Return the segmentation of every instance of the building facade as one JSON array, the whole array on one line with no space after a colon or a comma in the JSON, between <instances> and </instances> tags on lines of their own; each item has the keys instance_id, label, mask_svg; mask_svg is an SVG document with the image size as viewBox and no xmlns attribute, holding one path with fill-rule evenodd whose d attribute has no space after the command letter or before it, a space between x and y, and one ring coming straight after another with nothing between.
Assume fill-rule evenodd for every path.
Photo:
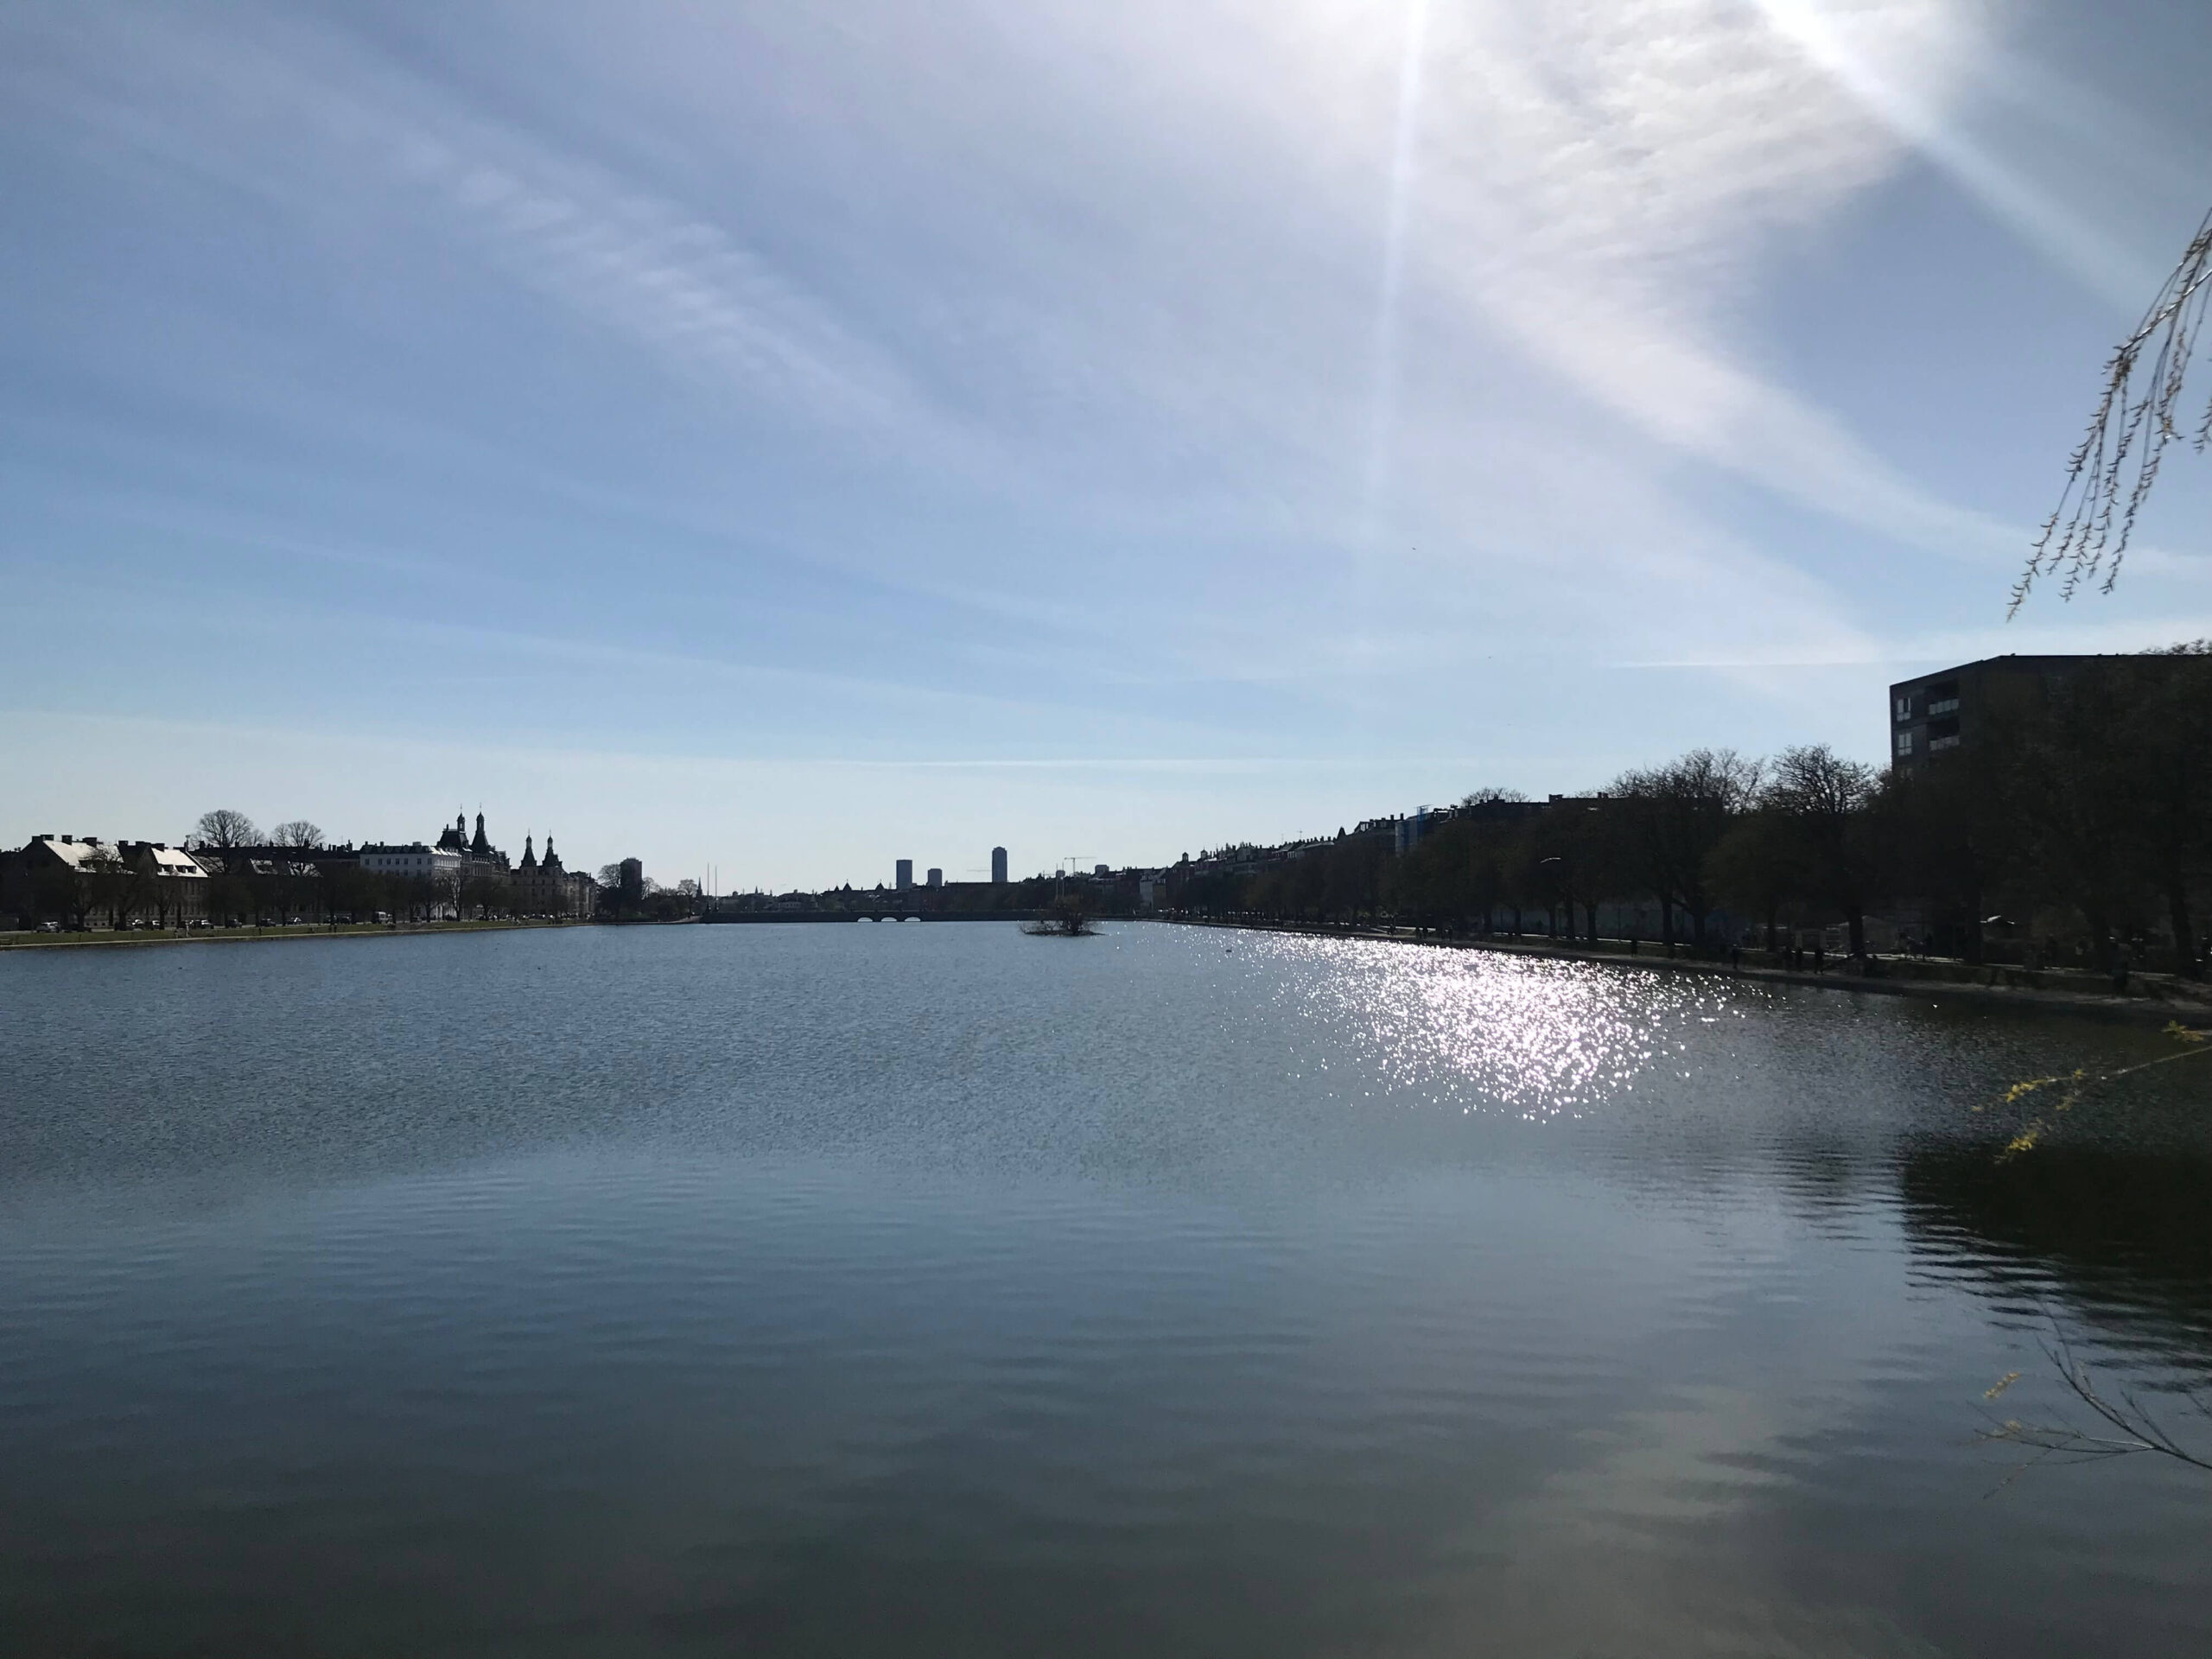
<instances>
[{"instance_id":1,"label":"building facade","mask_svg":"<svg viewBox=\"0 0 2212 1659\"><path fill-rule=\"evenodd\" d=\"M124 841L118 848L125 861L141 873L143 880L139 914L158 926L181 926L205 920L211 883L207 869L192 854L163 842Z\"/></svg>"},{"instance_id":2,"label":"building facade","mask_svg":"<svg viewBox=\"0 0 2212 1659\"><path fill-rule=\"evenodd\" d=\"M543 858L535 854L532 837L526 834L524 854L511 875L518 914L565 919L588 919L594 912L597 891L596 884L588 874L565 871L549 834Z\"/></svg>"},{"instance_id":3,"label":"building facade","mask_svg":"<svg viewBox=\"0 0 2212 1659\"><path fill-rule=\"evenodd\" d=\"M990 856L990 882L995 885L1007 885L1008 879L1008 851L1002 846L992 848Z\"/></svg>"},{"instance_id":4,"label":"building facade","mask_svg":"<svg viewBox=\"0 0 2212 1659\"><path fill-rule=\"evenodd\" d=\"M191 854L162 842L123 841L111 843L93 837L48 834L32 837L22 849L0 855L0 926L126 929L187 925L207 918L209 874Z\"/></svg>"},{"instance_id":5,"label":"building facade","mask_svg":"<svg viewBox=\"0 0 2212 1659\"><path fill-rule=\"evenodd\" d=\"M0 927L119 928L367 918L388 912L432 918L511 913L566 919L590 919L596 912L599 887L588 874L566 870L549 838L542 857L526 838L524 866L518 871L490 842L480 813L471 836L465 817L444 829L435 844L420 842L303 847L271 844L185 849L145 841L108 842L71 835L38 835L19 850L0 852ZM628 860L623 872L631 891L642 893L642 867Z\"/></svg>"},{"instance_id":6,"label":"building facade","mask_svg":"<svg viewBox=\"0 0 2212 1659\"><path fill-rule=\"evenodd\" d=\"M442 831L434 850L453 855L461 860L463 868L479 873L507 872L510 867L507 855L490 843L486 834L485 816L480 810L476 817L474 836L470 836L465 813L457 815L454 823Z\"/></svg>"},{"instance_id":7,"label":"building facade","mask_svg":"<svg viewBox=\"0 0 2212 1659\"><path fill-rule=\"evenodd\" d=\"M367 874L407 880L423 880L438 883L458 882L467 862L464 854L441 845L434 846L419 842L406 843L365 843L359 852L359 867Z\"/></svg>"},{"instance_id":8,"label":"building facade","mask_svg":"<svg viewBox=\"0 0 2212 1659\"><path fill-rule=\"evenodd\" d=\"M353 868L359 861L354 849L257 845L194 850L194 857L206 868L210 882L207 902L209 920L227 925L268 922L284 923L324 919L332 912L330 870Z\"/></svg>"},{"instance_id":9,"label":"building facade","mask_svg":"<svg viewBox=\"0 0 2212 1659\"><path fill-rule=\"evenodd\" d=\"M2031 714L2061 688L2081 677L2118 664L2157 665L2158 657L2099 655L2036 656L2006 655L1966 664L1891 685L1889 694L1891 766L1910 773L1948 754L1974 747L2009 716Z\"/></svg>"}]
</instances>

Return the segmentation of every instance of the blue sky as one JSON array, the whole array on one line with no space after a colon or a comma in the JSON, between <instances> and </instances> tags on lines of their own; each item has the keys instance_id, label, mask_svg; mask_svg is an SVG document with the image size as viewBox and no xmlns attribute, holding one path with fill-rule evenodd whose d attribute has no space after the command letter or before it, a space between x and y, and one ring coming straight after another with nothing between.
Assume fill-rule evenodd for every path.
<instances>
[{"instance_id":1,"label":"blue sky","mask_svg":"<svg viewBox=\"0 0 2212 1659\"><path fill-rule=\"evenodd\" d=\"M2100 368L2212 200L2212 10L2158 3L1976 4L1957 0L1139 0L746 5L12 5L0 14L0 838L47 830L175 838L217 804L349 836L411 839L480 804L503 842L552 830L572 864L639 854L664 880L715 869L721 887L884 880L899 855L968 877L1004 843L1016 869L1162 861L1225 839L1306 834L1491 785L1569 791L1700 742L1760 752L1815 739L1878 760L1885 684L1939 664L2007 651L2122 650L2212 632L2211 462L2173 462L2113 597L2036 599L2008 626L2004 598L2088 409Z\"/></svg>"}]
</instances>

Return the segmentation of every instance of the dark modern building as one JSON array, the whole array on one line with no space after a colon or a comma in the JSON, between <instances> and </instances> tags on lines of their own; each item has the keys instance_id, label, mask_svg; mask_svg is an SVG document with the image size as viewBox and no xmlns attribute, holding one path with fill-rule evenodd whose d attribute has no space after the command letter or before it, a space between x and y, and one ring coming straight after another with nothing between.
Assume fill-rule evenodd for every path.
<instances>
[{"instance_id":1,"label":"dark modern building","mask_svg":"<svg viewBox=\"0 0 2212 1659\"><path fill-rule=\"evenodd\" d=\"M2056 689L2082 675L2114 664L2156 664L2159 658L2106 655L2029 656L2005 655L1961 665L1891 685L1889 704L1892 766L1910 772L1941 756L1973 745L1986 735L1993 722L2034 709Z\"/></svg>"},{"instance_id":2,"label":"dark modern building","mask_svg":"<svg viewBox=\"0 0 2212 1659\"><path fill-rule=\"evenodd\" d=\"M1001 846L992 849L990 858L990 880L995 885L1006 885L1008 880L1008 855L1006 849Z\"/></svg>"},{"instance_id":3,"label":"dark modern building","mask_svg":"<svg viewBox=\"0 0 2212 1659\"><path fill-rule=\"evenodd\" d=\"M913 885L913 861L910 858L898 859L895 863L894 886L897 890L903 891L912 888Z\"/></svg>"}]
</instances>

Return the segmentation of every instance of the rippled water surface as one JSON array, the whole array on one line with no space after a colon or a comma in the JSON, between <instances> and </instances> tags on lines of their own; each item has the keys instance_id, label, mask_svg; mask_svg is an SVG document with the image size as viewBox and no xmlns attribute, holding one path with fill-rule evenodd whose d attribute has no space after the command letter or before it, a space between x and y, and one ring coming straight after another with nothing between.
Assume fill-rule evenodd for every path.
<instances>
[{"instance_id":1,"label":"rippled water surface","mask_svg":"<svg viewBox=\"0 0 2212 1659\"><path fill-rule=\"evenodd\" d=\"M2061 1332L2093 1369L2212 1446L2174 1389L2212 1370L2212 1059L2158 1068L2074 1110L2032 1154L2006 1161L1986 1101L2018 1077L2160 1056L2157 1034L1829 993L1764 993L1643 972L1135 925L1085 942L1027 938L1008 927L866 925L605 930L0 955L0 1649L40 1653L568 1654L2200 1655L2212 1650L2212 1477L2151 1456L2074 1466L1975 1442L1986 1414L2082 1422L2041 1347Z\"/></svg>"}]
</instances>

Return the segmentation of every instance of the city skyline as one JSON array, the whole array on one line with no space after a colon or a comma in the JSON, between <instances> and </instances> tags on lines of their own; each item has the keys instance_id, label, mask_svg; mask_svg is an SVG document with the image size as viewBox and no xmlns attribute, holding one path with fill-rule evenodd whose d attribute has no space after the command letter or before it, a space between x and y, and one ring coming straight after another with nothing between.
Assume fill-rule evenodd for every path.
<instances>
[{"instance_id":1,"label":"city skyline","mask_svg":"<svg viewBox=\"0 0 2212 1659\"><path fill-rule=\"evenodd\" d=\"M2202 215L2212 17L2164 6L1650 3L1538 13L1498 4L1131 5L1094 16L974 0L919 17L890 5L639 13L584 6L21 9L0 22L0 196L14 257L0 273L1 575L21 618L0 669L0 844L49 830L177 840L211 806L405 841L467 800L521 801L569 847L773 890L845 882L908 848L1054 848L1030 862L1154 868L1228 837L1281 840L1491 785L1571 793L1701 742L1763 753L1806 741L1883 761L1885 687L1993 654L2125 651L2212 632L2211 467L2175 457L2115 595L2003 605L2094 396L2099 372Z\"/></svg>"}]
</instances>

